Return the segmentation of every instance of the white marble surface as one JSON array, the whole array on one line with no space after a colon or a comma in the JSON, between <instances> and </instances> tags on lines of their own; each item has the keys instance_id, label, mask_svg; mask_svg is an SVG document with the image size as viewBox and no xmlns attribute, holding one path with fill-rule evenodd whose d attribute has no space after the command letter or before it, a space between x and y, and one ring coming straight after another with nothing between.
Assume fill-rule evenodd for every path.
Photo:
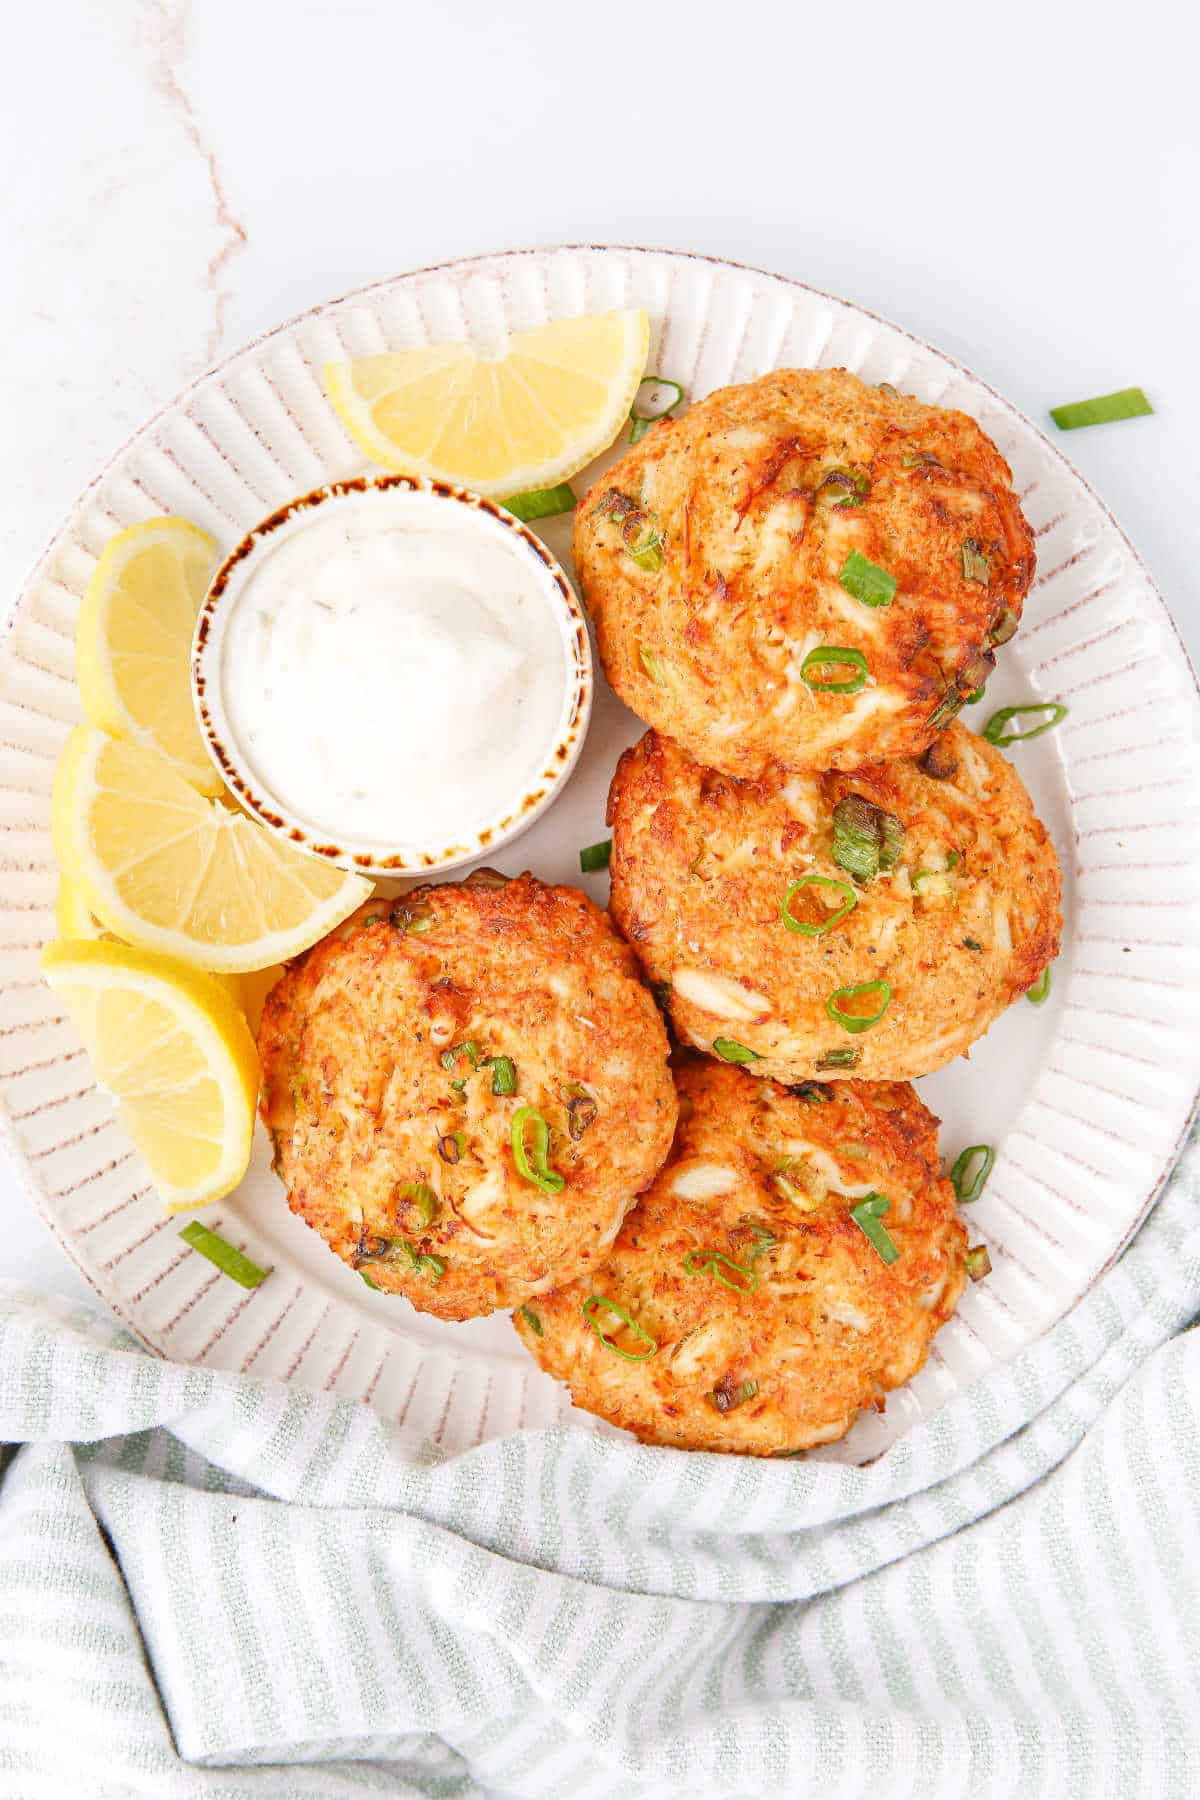
<instances>
[{"instance_id":1,"label":"white marble surface","mask_svg":"<svg viewBox=\"0 0 1200 1800\"><path fill-rule=\"evenodd\" d=\"M10 595L79 489L140 421L204 366L307 305L400 270L471 252L562 241L630 242L713 252L801 278L870 306L958 356L1041 423L1051 404L1139 382L1155 401L1155 418L1072 435L1065 448L1120 518L1156 574L1194 655L1200 652L1194 435L1200 411L1200 132L1192 87L1196 28L1176 3L1098 9L1015 0L1002 10L947 4L714 4L709 0L612 0L602 9L555 0L415 6L398 0L55 0L9 21L0 130L4 409L0 446L0 593ZM89 1292L0 1168L0 1272L69 1294Z\"/></svg>"}]
</instances>

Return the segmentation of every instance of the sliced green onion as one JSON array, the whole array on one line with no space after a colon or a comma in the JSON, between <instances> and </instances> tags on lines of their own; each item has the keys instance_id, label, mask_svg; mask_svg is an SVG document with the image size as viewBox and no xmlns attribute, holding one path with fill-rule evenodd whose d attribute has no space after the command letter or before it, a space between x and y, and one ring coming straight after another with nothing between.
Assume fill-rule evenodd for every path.
<instances>
[{"instance_id":1,"label":"sliced green onion","mask_svg":"<svg viewBox=\"0 0 1200 1800\"><path fill-rule=\"evenodd\" d=\"M840 510L859 506L870 491L870 483L865 474L837 467L826 474L814 492L812 498L815 505Z\"/></svg>"},{"instance_id":2,"label":"sliced green onion","mask_svg":"<svg viewBox=\"0 0 1200 1800\"><path fill-rule=\"evenodd\" d=\"M579 856L580 870L585 873L601 871L609 867L613 840L609 839L581 849Z\"/></svg>"},{"instance_id":3,"label":"sliced green onion","mask_svg":"<svg viewBox=\"0 0 1200 1800\"><path fill-rule=\"evenodd\" d=\"M1047 965L1038 979L1026 992L1026 1000L1035 1005L1042 1005L1050 994L1051 986L1051 965Z\"/></svg>"},{"instance_id":4,"label":"sliced green onion","mask_svg":"<svg viewBox=\"0 0 1200 1800\"><path fill-rule=\"evenodd\" d=\"M975 705L984 698L985 692L985 687L980 687L975 689L966 695L963 704L966 705Z\"/></svg>"},{"instance_id":5,"label":"sliced green onion","mask_svg":"<svg viewBox=\"0 0 1200 1800\"><path fill-rule=\"evenodd\" d=\"M694 1251L685 1256L684 1267L687 1274L708 1273L734 1292L749 1293L757 1287L760 1279L756 1271L736 1262L719 1252L713 1251ZM722 1269L727 1269L742 1279L732 1280Z\"/></svg>"},{"instance_id":6,"label":"sliced green onion","mask_svg":"<svg viewBox=\"0 0 1200 1800\"><path fill-rule=\"evenodd\" d=\"M851 1047L839 1047L828 1050L817 1059L815 1067L819 1070L852 1069L856 1067L859 1060L859 1051Z\"/></svg>"},{"instance_id":7,"label":"sliced green onion","mask_svg":"<svg viewBox=\"0 0 1200 1800\"><path fill-rule=\"evenodd\" d=\"M653 998L660 1011L665 1012L669 1010L672 993L672 986L669 980L652 982L650 990Z\"/></svg>"},{"instance_id":8,"label":"sliced green onion","mask_svg":"<svg viewBox=\"0 0 1200 1800\"><path fill-rule=\"evenodd\" d=\"M622 528L622 535L626 550L638 566L647 572L656 572L663 567L664 559L661 535L642 514L628 518Z\"/></svg>"},{"instance_id":9,"label":"sliced green onion","mask_svg":"<svg viewBox=\"0 0 1200 1800\"><path fill-rule=\"evenodd\" d=\"M806 1081L790 1087L788 1091L795 1097L807 1104L820 1104L832 1102L834 1096L826 1084L813 1081Z\"/></svg>"},{"instance_id":10,"label":"sliced green onion","mask_svg":"<svg viewBox=\"0 0 1200 1800\"><path fill-rule=\"evenodd\" d=\"M586 1089L579 1085L563 1090L566 1107L569 1134L574 1141L580 1140L597 1118L599 1109L596 1100Z\"/></svg>"},{"instance_id":11,"label":"sliced green onion","mask_svg":"<svg viewBox=\"0 0 1200 1800\"><path fill-rule=\"evenodd\" d=\"M751 1243L745 1254L748 1261L752 1263L775 1247L778 1241L775 1235L762 1223L752 1218L746 1218L743 1222L751 1234Z\"/></svg>"},{"instance_id":12,"label":"sliced green onion","mask_svg":"<svg viewBox=\"0 0 1200 1800\"><path fill-rule=\"evenodd\" d=\"M990 717L982 731L983 738L999 748L1010 744L1033 739L1054 728L1068 715L1068 707L1064 704L1047 702L1003 708ZM1046 715L1040 724L1028 730L1008 731L1006 728L1011 720L1027 714Z\"/></svg>"},{"instance_id":13,"label":"sliced green onion","mask_svg":"<svg viewBox=\"0 0 1200 1800\"><path fill-rule=\"evenodd\" d=\"M724 1061L735 1064L744 1065L761 1059L760 1054L748 1048L735 1040L723 1037L719 1037L713 1040L712 1047L715 1054Z\"/></svg>"},{"instance_id":14,"label":"sliced green onion","mask_svg":"<svg viewBox=\"0 0 1200 1800\"><path fill-rule=\"evenodd\" d=\"M1059 429L1068 430L1152 414L1154 409L1140 387L1133 387L1078 402L1051 408L1051 415Z\"/></svg>"},{"instance_id":15,"label":"sliced green onion","mask_svg":"<svg viewBox=\"0 0 1200 1800\"><path fill-rule=\"evenodd\" d=\"M516 1072L514 1062L506 1056L492 1056L484 1059L484 1065L492 1068L492 1093L496 1096L511 1096L517 1092Z\"/></svg>"},{"instance_id":16,"label":"sliced green onion","mask_svg":"<svg viewBox=\"0 0 1200 1800\"><path fill-rule=\"evenodd\" d=\"M549 1126L544 1117L533 1107L525 1106L517 1109L513 1117L511 1131L511 1147L516 1167L523 1178L546 1193L559 1193L565 1186L565 1178L549 1166ZM527 1127L531 1130L533 1143L532 1157L527 1153L525 1137Z\"/></svg>"},{"instance_id":17,"label":"sliced green onion","mask_svg":"<svg viewBox=\"0 0 1200 1800\"><path fill-rule=\"evenodd\" d=\"M479 1066L478 1047L474 1040L469 1039L442 1051L439 1059L442 1067L448 1072L453 1072L461 1059L465 1057L472 1070Z\"/></svg>"},{"instance_id":18,"label":"sliced green onion","mask_svg":"<svg viewBox=\"0 0 1200 1800\"><path fill-rule=\"evenodd\" d=\"M994 1166L996 1155L994 1148L984 1144L970 1146L962 1151L952 1167L950 1178L960 1204L972 1203L979 1198Z\"/></svg>"},{"instance_id":19,"label":"sliced green onion","mask_svg":"<svg viewBox=\"0 0 1200 1800\"><path fill-rule=\"evenodd\" d=\"M638 442L653 423L671 414L684 400L684 391L681 385L669 379L650 373L642 379L630 416L631 430L629 440L631 444ZM660 391L650 393L644 403L641 398L642 391L647 388Z\"/></svg>"},{"instance_id":20,"label":"sliced green onion","mask_svg":"<svg viewBox=\"0 0 1200 1800\"><path fill-rule=\"evenodd\" d=\"M990 1255L987 1246L981 1244L968 1249L964 1257L964 1265L971 1280L977 1282L985 1278L992 1270Z\"/></svg>"},{"instance_id":21,"label":"sliced green onion","mask_svg":"<svg viewBox=\"0 0 1200 1800\"><path fill-rule=\"evenodd\" d=\"M843 987L836 990L826 1000L826 1010L829 1017L852 1034L862 1033L876 1025L883 1018L893 996L892 986L885 980L877 979L869 982ZM876 1012L868 1016L857 1015L846 1012L840 1005L841 1000L852 1000L865 995L877 995L881 997L881 1004Z\"/></svg>"},{"instance_id":22,"label":"sliced green onion","mask_svg":"<svg viewBox=\"0 0 1200 1800\"><path fill-rule=\"evenodd\" d=\"M863 653L854 649L835 646L821 645L809 652L801 666L800 678L814 693L855 694L866 686L870 676L869 666ZM835 669L839 667L853 668L856 672L852 679L845 681L821 681L811 678L809 670Z\"/></svg>"},{"instance_id":23,"label":"sliced green onion","mask_svg":"<svg viewBox=\"0 0 1200 1800\"><path fill-rule=\"evenodd\" d=\"M1019 628L1019 618L1012 608L1005 606L997 617L989 632L989 643L994 646L1001 646L1009 642Z\"/></svg>"},{"instance_id":24,"label":"sliced green onion","mask_svg":"<svg viewBox=\"0 0 1200 1800\"><path fill-rule=\"evenodd\" d=\"M521 521L526 522L571 512L576 506L576 496L568 484L560 484L552 488L527 491L513 496L503 502L506 509Z\"/></svg>"},{"instance_id":25,"label":"sliced green onion","mask_svg":"<svg viewBox=\"0 0 1200 1800\"><path fill-rule=\"evenodd\" d=\"M435 1254L419 1252L414 1245L407 1240L401 1239L399 1243L402 1251L407 1257L414 1273L423 1274L430 1284L436 1286L444 1275L446 1267L445 1259Z\"/></svg>"},{"instance_id":26,"label":"sliced green onion","mask_svg":"<svg viewBox=\"0 0 1200 1800\"><path fill-rule=\"evenodd\" d=\"M899 1258L900 1252L881 1220L890 1208L890 1200L876 1192L872 1192L850 1210L850 1216L867 1237L882 1261L888 1266Z\"/></svg>"},{"instance_id":27,"label":"sliced green onion","mask_svg":"<svg viewBox=\"0 0 1200 1800\"><path fill-rule=\"evenodd\" d=\"M466 1143L465 1133L459 1131L442 1135L438 1140L437 1149L441 1159L451 1165L457 1165L465 1151Z\"/></svg>"},{"instance_id":28,"label":"sliced green onion","mask_svg":"<svg viewBox=\"0 0 1200 1800\"><path fill-rule=\"evenodd\" d=\"M433 1189L425 1183L418 1182L407 1184L399 1188L395 1199L409 1208L418 1227L423 1230L431 1224L439 1211L439 1201ZM456 1156L445 1160L457 1160ZM463 1134L454 1134L461 1138Z\"/></svg>"},{"instance_id":29,"label":"sliced green onion","mask_svg":"<svg viewBox=\"0 0 1200 1800\"><path fill-rule=\"evenodd\" d=\"M879 392L891 398L895 399L900 397L899 391L895 386L888 382L881 382L876 385Z\"/></svg>"},{"instance_id":30,"label":"sliced green onion","mask_svg":"<svg viewBox=\"0 0 1200 1800\"><path fill-rule=\"evenodd\" d=\"M253 1289L263 1282L271 1270L259 1267L239 1250L198 1221L193 1221L180 1230L180 1236L219 1270L244 1288Z\"/></svg>"},{"instance_id":31,"label":"sliced green onion","mask_svg":"<svg viewBox=\"0 0 1200 1800\"><path fill-rule=\"evenodd\" d=\"M955 685L946 690L940 702L926 721L928 727L936 731L943 730L953 719L966 701L966 694Z\"/></svg>"},{"instance_id":32,"label":"sliced green onion","mask_svg":"<svg viewBox=\"0 0 1200 1800\"><path fill-rule=\"evenodd\" d=\"M540 1316L527 1305L522 1305L519 1309L519 1313L536 1337L541 1338L544 1334L544 1328Z\"/></svg>"},{"instance_id":33,"label":"sliced green onion","mask_svg":"<svg viewBox=\"0 0 1200 1800\"><path fill-rule=\"evenodd\" d=\"M901 821L858 794L848 794L839 801L833 811L832 860L860 882L866 881L896 865L903 845L905 828Z\"/></svg>"},{"instance_id":34,"label":"sliced green onion","mask_svg":"<svg viewBox=\"0 0 1200 1800\"><path fill-rule=\"evenodd\" d=\"M593 1294L583 1303L581 1311L586 1324L592 1329L603 1344L623 1359L638 1362L647 1360L655 1354L658 1348L658 1342L640 1326L627 1310L606 1297ZM645 1344L647 1348L637 1352L626 1350L614 1342L596 1316L598 1310L602 1306L634 1334L635 1339Z\"/></svg>"},{"instance_id":35,"label":"sliced green onion","mask_svg":"<svg viewBox=\"0 0 1200 1800\"><path fill-rule=\"evenodd\" d=\"M714 1390L707 1393L705 1397L720 1413L725 1414L755 1397L759 1390L759 1383L749 1379L736 1388L727 1383L723 1383Z\"/></svg>"},{"instance_id":36,"label":"sliced green onion","mask_svg":"<svg viewBox=\"0 0 1200 1800\"><path fill-rule=\"evenodd\" d=\"M823 936L844 919L857 905L857 895L853 887L848 883L810 873L790 883L783 897L780 910L783 924L789 931L809 937ZM844 903L819 923L809 923L798 919L788 910L792 896L800 889L807 886L829 887L844 896Z\"/></svg>"},{"instance_id":37,"label":"sliced green onion","mask_svg":"<svg viewBox=\"0 0 1200 1800\"><path fill-rule=\"evenodd\" d=\"M359 1270L360 1277L367 1286L374 1291L379 1292L384 1291L371 1278L365 1271Z\"/></svg>"},{"instance_id":38,"label":"sliced green onion","mask_svg":"<svg viewBox=\"0 0 1200 1800\"><path fill-rule=\"evenodd\" d=\"M643 646L639 646L638 655L644 671L652 681L661 686L665 685L665 677L661 662L656 653Z\"/></svg>"},{"instance_id":39,"label":"sliced green onion","mask_svg":"<svg viewBox=\"0 0 1200 1800\"><path fill-rule=\"evenodd\" d=\"M982 943L975 939L970 937L966 937L962 941L964 947L974 952L981 952L983 948Z\"/></svg>"},{"instance_id":40,"label":"sliced green onion","mask_svg":"<svg viewBox=\"0 0 1200 1800\"><path fill-rule=\"evenodd\" d=\"M963 579L986 587L990 584L991 565L990 559L976 538L967 538L961 543L961 568Z\"/></svg>"},{"instance_id":41,"label":"sliced green onion","mask_svg":"<svg viewBox=\"0 0 1200 1800\"><path fill-rule=\"evenodd\" d=\"M841 568L838 577L839 583L853 598L873 608L887 607L893 602L897 589L897 580L889 573L852 548Z\"/></svg>"}]
</instances>

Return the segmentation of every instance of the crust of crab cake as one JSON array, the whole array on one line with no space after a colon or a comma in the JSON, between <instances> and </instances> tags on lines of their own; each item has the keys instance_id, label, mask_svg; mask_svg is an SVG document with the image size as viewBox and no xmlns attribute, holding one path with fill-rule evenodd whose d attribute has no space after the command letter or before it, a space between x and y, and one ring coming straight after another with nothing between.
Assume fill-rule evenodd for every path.
<instances>
[{"instance_id":1,"label":"crust of crab cake","mask_svg":"<svg viewBox=\"0 0 1200 1800\"><path fill-rule=\"evenodd\" d=\"M631 953L600 910L575 889L546 886L526 874L510 882L494 877L415 890L398 902L371 901L290 967L267 997L259 1039L263 1083L261 1107L291 1206L341 1258L382 1290L404 1294L420 1310L459 1320L509 1306L594 1266L668 1151L677 1112L664 1025ZM554 1193L522 1176L513 1157L513 1119L520 1107L534 1108L549 1129L545 1166L563 1185ZM523 1141L528 1166L538 1171L536 1120L528 1121ZM508 1072L497 1056L512 1064L516 1091L502 1094Z\"/></svg>"},{"instance_id":2,"label":"crust of crab cake","mask_svg":"<svg viewBox=\"0 0 1200 1800\"><path fill-rule=\"evenodd\" d=\"M845 370L781 370L707 396L681 418L658 423L601 478L575 513L574 558L607 675L621 698L646 722L675 739L706 766L753 779L773 761L794 769L852 768L876 759L921 752L964 697L986 679L996 642L1015 630L1034 571L1034 539L1012 488L1011 470L987 434L969 415L868 386ZM891 604L869 605L850 594L838 579L852 551L891 575L897 584ZM809 668L817 684L863 684L853 693L818 690L805 682L801 669L811 651L830 646L853 651L865 666Z\"/></svg>"},{"instance_id":3,"label":"crust of crab cake","mask_svg":"<svg viewBox=\"0 0 1200 1800\"><path fill-rule=\"evenodd\" d=\"M679 1068L680 1122L670 1158L631 1214L601 1264L588 1278L544 1295L513 1318L520 1337L545 1370L569 1386L574 1403L654 1444L759 1455L784 1454L841 1438L862 1409L876 1406L921 1368L937 1330L952 1315L964 1285L966 1240L950 1183L938 1174L936 1121L907 1084L840 1082L814 1086L808 1098L696 1057ZM851 1213L872 1193L889 1202L879 1218L899 1256L887 1264ZM604 1343L585 1315L585 1305L616 1347Z\"/></svg>"},{"instance_id":4,"label":"crust of crab cake","mask_svg":"<svg viewBox=\"0 0 1200 1800\"><path fill-rule=\"evenodd\" d=\"M744 783L700 766L669 740L651 731L621 758L610 791L612 913L654 983L669 984L671 1021L683 1042L713 1054L741 1045L750 1072L789 1083L850 1070L856 1078L902 1080L928 1074L969 1049L1011 1002L1022 996L1059 952L1061 879L1056 853L1015 769L999 750L955 722L934 746L942 779L925 772L934 754L821 775L773 774ZM834 808L854 794L903 825L896 865L859 882L835 860ZM789 929L782 914L785 898L793 921L819 926L852 901L852 910L817 936ZM877 1024L854 1031L830 1016L836 1012L872 1014L886 1005ZM856 999L844 990L868 986Z\"/></svg>"}]
</instances>

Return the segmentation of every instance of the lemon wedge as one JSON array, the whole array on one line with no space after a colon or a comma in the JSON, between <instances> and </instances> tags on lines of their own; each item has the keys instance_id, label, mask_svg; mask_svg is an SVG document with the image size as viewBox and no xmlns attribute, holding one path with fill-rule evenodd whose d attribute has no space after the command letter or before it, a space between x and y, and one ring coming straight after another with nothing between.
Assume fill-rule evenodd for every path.
<instances>
[{"instance_id":1,"label":"lemon wedge","mask_svg":"<svg viewBox=\"0 0 1200 1800\"><path fill-rule=\"evenodd\" d=\"M48 982L63 999L90 1056L98 1080L115 1098L119 1119L146 1162L168 1210L175 1211L220 1199L238 1184L249 1162L259 1079L258 1060L249 1028L221 982L158 953L110 941L53 942L43 950L41 966Z\"/></svg>"},{"instance_id":2,"label":"lemon wedge","mask_svg":"<svg viewBox=\"0 0 1200 1800\"><path fill-rule=\"evenodd\" d=\"M87 585L77 625L77 669L84 712L89 722L117 737L135 741L160 752L202 793L218 794L224 784L206 751L193 708L190 678L190 650L196 618L221 554L214 538L181 518L156 518L121 531L108 543Z\"/></svg>"},{"instance_id":3,"label":"lemon wedge","mask_svg":"<svg viewBox=\"0 0 1200 1800\"><path fill-rule=\"evenodd\" d=\"M78 941L101 938L106 935L103 927L91 912L79 886L65 877L60 877L55 906L55 921L58 934L61 939Z\"/></svg>"},{"instance_id":4,"label":"lemon wedge","mask_svg":"<svg viewBox=\"0 0 1200 1800\"><path fill-rule=\"evenodd\" d=\"M509 336L496 356L482 356L467 342L362 357L325 366L328 395L346 427L368 457L395 471L441 479L496 497L554 486L578 471L612 442L627 418L645 369L649 340L647 315L638 308L568 319Z\"/></svg>"},{"instance_id":5,"label":"lemon wedge","mask_svg":"<svg viewBox=\"0 0 1200 1800\"><path fill-rule=\"evenodd\" d=\"M53 842L63 875L78 887L87 907L103 926L125 942L160 951L198 968L224 972L257 970L293 957L328 932L371 894L371 882L300 853L253 820L199 794L164 757L137 744L115 740L91 727L77 726L68 739L55 776L51 817Z\"/></svg>"}]
</instances>

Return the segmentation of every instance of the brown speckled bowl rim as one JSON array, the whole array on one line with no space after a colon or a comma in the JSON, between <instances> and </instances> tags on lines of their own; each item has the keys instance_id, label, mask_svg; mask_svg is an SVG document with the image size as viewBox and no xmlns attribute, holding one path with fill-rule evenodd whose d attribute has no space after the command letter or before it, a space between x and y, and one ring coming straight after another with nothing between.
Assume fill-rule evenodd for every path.
<instances>
[{"instance_id":1,"label":"brown speckled bowl rim","mask_svg":"<svg viewBox=\"0 0 1200 1800\"><path fill-rule=\"evenodd\" d=\"M537 535L503 506L468 489L433 478L397 473L355 477L327 484L300 495L256 524L226 557L213 578L197 618L191 653L192 692L206 748L225 784L239 804L270 829L315 858L370 877L397 877L451 870L505 845L525 831L555 800L578 761L590 720L594 681L590 643L583 609L561 565ZM515 537L541 566L544 590L562 605L558 618L567 664L567 681L563 709L566 719L542 767L523 794L500 817L479 830L435 846L388 849L359 840L327 842L252 775L238 750L221 701L219 662L224 633L234 608L222 606L234 577L246 573L242 566L275 546L277 532L322 505L395 490L432 496L486 515Z\"/></svg>"}]
</instances>

